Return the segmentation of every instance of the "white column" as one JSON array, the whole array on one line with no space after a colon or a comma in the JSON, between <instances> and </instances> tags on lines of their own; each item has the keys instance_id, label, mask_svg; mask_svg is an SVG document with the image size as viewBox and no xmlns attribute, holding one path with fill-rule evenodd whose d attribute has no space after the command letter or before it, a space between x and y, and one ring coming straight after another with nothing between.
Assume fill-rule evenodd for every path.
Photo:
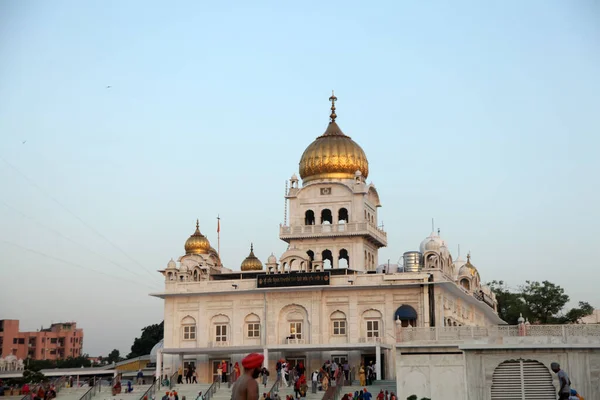
<instances>
[{"instance_id":1,"label":"white column","mask_svg":"<svg viewBox=\"0 0 600 400\"><path fill-rule=\"evenodd\" d=\"M157 352L156 365L156 370L155 375L156 379L161 380L162 374L162 350L158 350Z\"/></svg>"},{"instance_id":2,"label":"white column","mask_svg":"<svg viewBox=\"0 0 600 400\"><path fill-rule=\"evenodd\" d=\"M79 388L79 375L77 375L76 380L76 384L77 386L75 387Z\"/></svg>"},{"instance_id":3,"label":"white column","mask_svg":"<svg viewBox=\"0 0 600 400\"><path fill-rule=\"evenodd\" d=\"M183 353L179 353L179 364L176 368L177 371L179 367L183 368L184 364L184 357Z\"/></svg>"},{"instance_id":4,"label":"white column","mask_svg":"<svg viewBox=\"0 0 600 400\"><path fill-rule=\"evenodd\" d=\"M380 344L377 344L376 347L376 370L375 372L376 376L376 380L382 380L381 373L381 348Z\"/></svg>"},{"instance_id":5,"label":"white column","mask_svg":"<svg viewBox=\"0 0 600 400\"><path fill-rule=\"evenodd\" d=\"M263 351L264 359L263 363L263 367L268 369L268 349L265 347Z\"/></svg>"}]
</instances>

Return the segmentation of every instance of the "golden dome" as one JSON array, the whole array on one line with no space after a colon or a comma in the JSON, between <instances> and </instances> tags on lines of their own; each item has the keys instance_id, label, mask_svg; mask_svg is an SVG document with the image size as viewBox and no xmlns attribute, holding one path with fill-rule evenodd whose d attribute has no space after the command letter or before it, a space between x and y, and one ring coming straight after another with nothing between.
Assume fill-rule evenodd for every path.
<instances>
[{"instance_id":1,"label":"golden dome","mask_svg":"<svg viewBox=\"0 0 600 400\"><path fill-rule=\"evenodd\" d=\"M332 112L330 116L331 120L324 134L318 137L307 147L302 156L299 165L299 172L304 183L316 179L354 179L356 171L360 171L363 177L367 179L368 173L368 160L362 148L348 136L343 133L335 121L337 116L335 112L335 101L338 99L333 95L329 98L332 102Z\"/></svg>"},{"instance_id":2,"label":"golden dome","mask_svg":"<svg viewBox=\"0 0 600 400\"><path fill-rule=\"evenodd\" d=\"M186 255L197 254L208 254L211 248L210 244L208 240L199 230L199 221L197 220L195 232L189 237L185 243L185 247Z\"/></svg>"},{"instance_id":3,"label":"golden dome","mask_svg":"<svg viewBox=\"0 0 600 400\"><path fill-rule=\"evenodd\" d=\"M263 269L263 265L261 261L254 255L253 250L253 244L251 244L251 250L249 256L242 262L241 267L241 271L259 271Z\"/></svg>"},{"instance_id":4,"label":"golden dome","mask_svg":"<svg viewBox=\"0 0 600 400\"><path fill-rule=\"evenodd\" d=\"M471 258L470 253L467 256L467 263L462 266L459 271L459 276L465 276L474 277L479 275L477 268L471 263L470 258Z\"/></svg>"}]
</instances>

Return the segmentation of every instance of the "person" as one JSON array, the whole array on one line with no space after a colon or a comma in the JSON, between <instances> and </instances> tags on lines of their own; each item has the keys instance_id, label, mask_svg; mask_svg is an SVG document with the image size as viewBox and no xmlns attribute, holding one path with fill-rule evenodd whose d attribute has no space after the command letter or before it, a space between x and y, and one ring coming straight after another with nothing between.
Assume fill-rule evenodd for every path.
<instances>
[{"instance_id":1,"label":"person","mask_svg":"<svg viewBox=\"0 0 600 400\"><path fill-rule=\"evenodd\" d=\"M175 400L175 395L173 391L171 391L169 395L169 400Z\"/></svg>"},{"instance_id":2,"label":"person","mask_svg":"<svg viewBox=\"0 0 600 400\"><path fill-rule=\"evenodd\" d=\"M349 364L347 360L345 360L342 367L344 372L346 382L347 381L349 380L349 375L350 369Z\"/></svg>"},{"instance_id":3,"label":"person","mask_svg":"<svg viewBox=\"0 0 600 400\"><path fill-rule=\"evenodd\" d=\"M26 395L28 395L30 392L30 388L28 383L25 383L22 388L21 394Z\"/></svg>"},{"instance_id":4,"label":"person","mask_svg":"<svg viewBox=\"0 0 600 400\"><path fill-rule=\"evenodd\" d=\"M173 391L174 396L174 400L179 400L178 392L177 391Z\"/></svg>"},{"instance_id":5,"label":"person","mask_svg":"<svg viewBox=\"0 0 600 400\"><path fill-rule=\"evenodd\" d=\"M169 387L170 386L170 382L168 376L169 375L165 375L165 377L163 381L163 386ZM168 393L167 394L168 396Z\"/></svg>"},{"instance_id":6,"label":"person","mask_svg":"<svg viewBox=\"0 0 600 400\"><path fill-rule=\"evenodd\" d=\"M381 389L376 399L379 400L384 400L385 395L383 389Z\"/></svg>"},{"instance_id":7,"label":"person","mask_svg":"<svg viewBox=\"0 0 600 400\"><path fill-rule=\"evenodd\" d=\"M288 381L288 375L287 364L284 360L281 364L281 378L282 384L286 386L287 387L289 386Z\"/></svg>"},{"instance_id":8,"label":"person","mask_svg":"<svg viewBox=\"0 0 600 400\"><path fill-rule=\"evenodd\" d=\"M571 391L570 395L569 400L585 400L582 395L578 393L575 389L571 389Z\"/></svg>"},{"instance_id":9,"label":"person","mask_svg":"<svg viewBox=\"0 0 600 400\"><path fill-rule=\"evenodd\" d=\"M267 387L268 380L269 374L270 376L269 372L266 367L263 367L261 371L262 378L262 382L265 388ZM239 374L238 377L239 379ZM236 380L237 382L237 379Z\"/></svg>"},{"instance_id":10,"label":"person","mask_svg":"<svg viewBox=\"0 0 600 400\"><path fill-rule=\"evenodd\" d=\"M368 391L366 387L363 390L363 400L371 400L372 398L372 394L369 392Z\"/></svg>"},{"instance_id":11,"label":"person","mask_svg":"<svg viewBox=\"0 0 600 400\"><path fill-rule=\"evenodd\" d=\"M302 374L298 380L299 382L299 396L301 400L305 400L307 394L308 388L307 382L304 374Z\"/></svg>"},{"instance_id":12,"label":"person","mask_svg":"<svg viewBox=\"0 0 600 400\"><path fill-rule=\"evenodd\" d=\"M319 372L316 369L312 374L311 378L312 384L312 392L313 394L317 393L318 385Z\"/></svg>"},{"instance_id":13,"label":"person","mask_svg":"<svg viewBox=\"0 0 600 400\"><path fill-rule=\"evenodd\" d=\"M37 396L40 400L45 398L45 392L41 384L37 392Z\"/></svg>"},{"instance_id":14,"label":"person","mask_svg":"<svg viewBox=\"0 0 600 400\"><path fill-rule=\"evenodd\" d=\"M131 393L133 390L132 384L130 379L129 381L128 379L127 384L126 394L127 393Z\"/></svg>"},{"instance_id":15,"label":"person","mask_svg":"<svg viewBox=\"0 0 600 400\"><path fill-rule=\"evenodd\" d=\"M236 362L233 368L234 374L234 383L239 378L241 374L241 370L238 362Z\"/></svg>"},{"instance_id":16,"label":"person","mask_svg":"<svg viewBox=\"0 0 600 400\"><path fill-rule=\"evenodd\" d=\"M166 396L163 396L161 400L169 400L169 398L170 392L167 391L165 395Z\"/></svg>"},{"instance_id":17,"label":"person","mask_svg":"<svg viewBox=\"0 0 600 400\"><path fill-rule=\"evenodd\" d=\"M228 366L226 361L224 359L222 362L222 382L226 383L227 382L227 378Z\"/></svg>"},{"instance_id":18,"label":"person","mask_svg":"<svg viewBox=\"0 0 600 400\"><path fill-rule=\"evenodd\" d=\"M390 400L397 400L397 396L393 393L395 392L391 392L390 395Z\"/></svg>"},{"instance_id":19,"label":"person","mask_svg":"<svg viewBox=\"0 0 600 400\"><path fill-rule=\"evenodd\" d=\"M219 364L218 368L217 369L217 380L218 382L222 382L223 377L223 373L222 364Z\"/></svg>"},{"instance_id":20,"label":"person","mask_svg":"<svg viewBox=\"0 0 600 400\"><path fill-rule=\"evenodd\" d=\"M364 363L361 363L359 371L359 376L360 386L366 386L366 379L365 372Z\"/></svg>"},{"instance_id":21,"label":"person","mask_svg":"<svg viewBox=\"0 0 600 400\"><path fill-rule=\"evenodd\" d=\"M195 368L194 367L192 374L192 383L198 384L196 383L198 383L197 378L197 372Z\"/></svg>"},{"instance_id":22,"label":"person","mask_svg":"<svg viewBox=\"0 0 600 400\"><path fill-rule=\"evenodd\" d=\"M121 393L122 385L121 387L121 382L119 378L117 378L115 383L112 389L113 396L117 396L116 395Z\"/></svg>"},{"instance_id":23,"label":"person","mask_svg":"<svg viewBox=\"0 0 600 400\"><path fill-rule=\"evenodd\" d=\"M327 391L329 387L329 380L328 375L326 372L323 376L322 381L322 385L323 391Z\"/></svg>"},{"instance_id":24,"label":"person","mask_svg":"<svg viewBox=\"0 0 600 400\"><path fill-rule=\"evenodd\" d=\"M137 378L137 384L140 385L142 384L143 376L143 374L142 369L139 369L136 376Z\"/></svg>"},{"instance_id":25,"label":"person","mask_svg":"<svg viewBox=\"0 0 600 400\"><path fill-rule=\"evenodd\" d=\"M242 365L244 369L244 373L237 382L233 385L231 400L258 400L259 396L259 388L256 380L259 376L264 359L264 355L257 353L251 353L242 360Z\"/></svg>"},{"instance_id":26,"label":"person","mask_svg":"<svg viewBox=\"0 0 600 400\"><path fill-rule=\"evenodd\" d=\"M563 369L562 371L558 362L552 362L551 367L552 371L558 376L560 388L558 394L558 400L569 400L571 390L570 387L571 383L569 378L567 374Z\"/></svg>"},{"instance_id":27,"label":"person","mask_svg":"<svg viewBox=\"0 0 600 400\"><path fill-rule=\"evenodd\" d=\"M178 369L178 373L177 384L183 384L183 368L181 365Z\"/></svg>"}]
</instances>

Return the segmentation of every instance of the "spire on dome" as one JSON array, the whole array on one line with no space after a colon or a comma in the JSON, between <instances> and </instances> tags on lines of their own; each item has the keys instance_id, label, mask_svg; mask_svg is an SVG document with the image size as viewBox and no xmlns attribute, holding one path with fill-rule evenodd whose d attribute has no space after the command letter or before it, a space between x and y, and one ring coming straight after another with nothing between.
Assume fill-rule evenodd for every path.
<instances>
[{"instance_id":1,"label":"spire on dome","mask_svg":"<svg viewBox=\"0 0 600 400\"><path fill-rule=\"evenodd\" d=\"M335 105L335 101L337 101L337 97L334 95L334 91L332 89L332 95L329 99L332 103L331 110L330 119L331 117L331 122L335 122L335 120L337 116L335 112L336 108Z\"/></svg>"}]
</instances>

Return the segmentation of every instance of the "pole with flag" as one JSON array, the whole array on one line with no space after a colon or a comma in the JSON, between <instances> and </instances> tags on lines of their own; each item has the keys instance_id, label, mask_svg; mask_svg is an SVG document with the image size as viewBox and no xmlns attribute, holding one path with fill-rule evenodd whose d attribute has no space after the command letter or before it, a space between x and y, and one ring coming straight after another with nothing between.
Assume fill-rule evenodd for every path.
<instances>
[{"instance_id":1,"label":"pole with flag","mask_svg":"<svg viewBox=\"0 0 600 400\"><path fill-rule=\"evenodd\" d=\"M219 259L219 263L220 261L220 217L218 214L217 219L217 225L218 243L218 250L217 248Z\"/></svg>"}]
</instances>

